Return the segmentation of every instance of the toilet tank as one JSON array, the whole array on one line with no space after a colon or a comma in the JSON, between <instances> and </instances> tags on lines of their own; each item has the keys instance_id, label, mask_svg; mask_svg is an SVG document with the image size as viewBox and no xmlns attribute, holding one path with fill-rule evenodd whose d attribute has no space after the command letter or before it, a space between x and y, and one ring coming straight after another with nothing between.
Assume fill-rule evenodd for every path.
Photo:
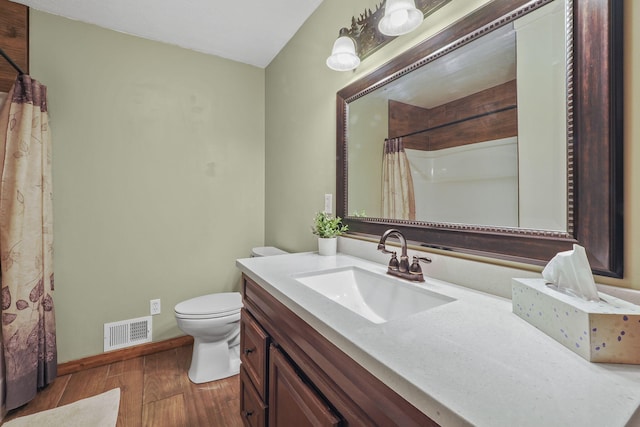
<instances>
[{"instance_id":1,"label":"toilet tank","mask_svg":"<svg viewBox=\"0 0 640 427\"><path fill-rule=\"evenodd\" d=\"M287 254L288 252L282 250L278 248L271 246L267 246L263 247L256 247L252 248L251 253L251 257L262 257L267 256Z\"/></svg>"}]
</instances>

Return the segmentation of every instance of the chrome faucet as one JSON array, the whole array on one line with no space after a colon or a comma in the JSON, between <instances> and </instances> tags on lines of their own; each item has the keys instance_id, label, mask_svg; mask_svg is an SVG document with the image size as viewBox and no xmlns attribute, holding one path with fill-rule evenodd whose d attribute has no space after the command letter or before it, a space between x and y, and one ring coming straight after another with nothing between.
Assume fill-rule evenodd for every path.
<instances>
[{"instance_id":1,"label":"chrome faucet","mask_svg":"<svg viewBox=\"0 0 640 427\"><path fill-rule=\"evenodd\" d=\"M391 254L391 259L388 266L387 274L413 281L423 282L424 278L422 272L419 262L423 261L428 263L432 263L430 258L414 256L411 265L409 265L407 250L407 244L406 239L402 233L396 229L388 229L381 237L378 246L378 250ZM385 245L387 238L392 235L396 236L399 239L401 247L401 254L399 262L396 253L397 252L387 250Z\"/></svg>"}]
</instances>

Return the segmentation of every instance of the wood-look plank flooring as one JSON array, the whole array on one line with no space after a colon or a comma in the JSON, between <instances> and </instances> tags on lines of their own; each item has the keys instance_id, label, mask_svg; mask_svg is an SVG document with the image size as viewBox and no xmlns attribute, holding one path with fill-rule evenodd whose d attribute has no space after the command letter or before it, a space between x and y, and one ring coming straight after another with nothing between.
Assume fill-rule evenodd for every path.
<instances>
[{"instance_id":1,"label":"wood-look plank flooring","mask_svg":"<svg viewBox=\"0 0 640 427\"><path fill-rule=\"evenodd\" d=\"M239 379L238 375L222 380L200 384L191 383L187 375L192 349L190 345L127 360L58 377L53 383L39 393L35 399L26 405L11 412L6 416L4 421L71 403L119 387L121 394L117 427L219 427L243 426L239 408Z\"/></svg>"}]
</instances>

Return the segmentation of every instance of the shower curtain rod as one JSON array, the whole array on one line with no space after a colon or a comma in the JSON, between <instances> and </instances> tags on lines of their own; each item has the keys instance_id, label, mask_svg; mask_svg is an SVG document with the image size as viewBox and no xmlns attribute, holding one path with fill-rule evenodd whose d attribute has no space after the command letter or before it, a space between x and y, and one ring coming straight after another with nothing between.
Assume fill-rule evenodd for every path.
<instances>
[{"instance_id":1,"label":"shower curtain rod","mask_svg":"<svg viewBox=\"0 0 640 427\"><path fill-rule=\"evenodd\" d=\"M25 74L22 70L6 53L0 48L0 54L17 72L21 75Z\"/></svg>"}]
</instances>

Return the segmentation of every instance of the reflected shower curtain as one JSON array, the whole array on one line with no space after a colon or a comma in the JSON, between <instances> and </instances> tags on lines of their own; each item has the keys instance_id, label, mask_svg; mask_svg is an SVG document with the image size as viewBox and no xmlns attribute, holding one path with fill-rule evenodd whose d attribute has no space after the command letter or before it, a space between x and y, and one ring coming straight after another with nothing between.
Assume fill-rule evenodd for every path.
<instances>
[{"instance_id":1,"label":"reflected shower curtain","mask_svg":"<svg viewBox=\"0 0 640 427\"><path fill-rule=\"evenodd\" d=\"M46 87L26 75L22 75L17 78L0 112L0 171L2 178L0 182L0 248L2 323L2 335L6 383L6 408L10 410L29 402L36 394L38 389L52 382L57 375L57 356L54 311L52 293L54 285L53 264L53 240L51 168L51 143L48 122Z\"/></svg>"},{"instance_id":2,"label":"reflected shower curtain","mask_svg":"<svg viewBox=\"0 0 640 427\"><path fill-rule=\"evenodd\" d=\"M382 193L383 217L396 219L415 220L415 201L412 176L411 177L410 166L408 159L404 150L401 138L385 139L384 145L383 166L383 189Z\"/></svg>"}]
</instances>

